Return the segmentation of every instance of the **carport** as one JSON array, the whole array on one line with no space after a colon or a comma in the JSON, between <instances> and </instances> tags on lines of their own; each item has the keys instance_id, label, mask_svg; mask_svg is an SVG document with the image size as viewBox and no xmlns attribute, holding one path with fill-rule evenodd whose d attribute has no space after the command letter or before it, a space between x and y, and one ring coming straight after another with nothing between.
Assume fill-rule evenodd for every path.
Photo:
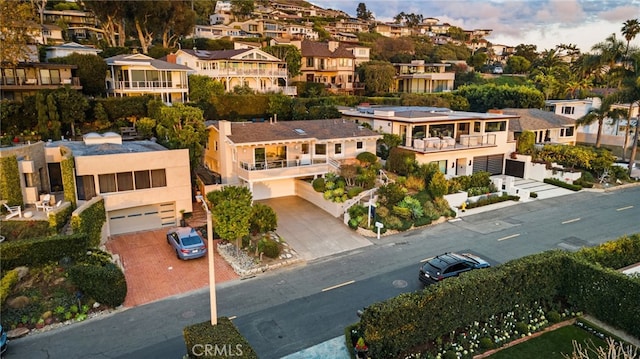
<instances>
[{"instance_id":1,"label":"carport","mask_svg":"<svg viewBox=\"0 0 640 359\"><path fill-rule=\"evenodd\" d=\"M311 260L362 247L372 244L369 240L361 236L343 224L342 220L334 217L307 201L297 196L288 196L257 201L267 205L274 209L278 217L278 227L276 231L304 260Z\"/></svg>"}]
</instances>

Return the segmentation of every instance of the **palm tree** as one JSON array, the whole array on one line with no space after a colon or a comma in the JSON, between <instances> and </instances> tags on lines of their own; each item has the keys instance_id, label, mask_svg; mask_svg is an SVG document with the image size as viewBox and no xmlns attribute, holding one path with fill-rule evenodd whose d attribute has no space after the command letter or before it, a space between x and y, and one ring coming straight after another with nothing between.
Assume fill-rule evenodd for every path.
<instances>
[{"instance_id":1,"label":"palm tree","mask_svg":"<svg viewBox=\"0 0 640 359\"><path fill-rule=\"evenodd\" d=\"M613 109L612 106L616 101L617 98L613 95L611 95L604 98L600 107L598 108L592 108L587 114L576 120L576 124L584 126L586 125L590 125L597 121L598 125L596 140L596 148L599 148L601 144L601 139L603 123L605 118L611 118L615 121L624 116L624 110L620 109Z\"/></svg>"},{"instance_id":2,"label":"palm tree","mask_svg":"<svg viewBox=\"0 0 640 359\"><path fill-rule=\"evenodd\" d=\"M630 41L634 39L639 32L640 34L640 23L638 19L629 19L624 22L621 31L627 42L625 52L625 59L628 54Z\"/></svg>"},{"instance_id":3,"label":"palm tree","mask_svg":"<svg viewBox=\"0 0 640 359\"><path fill-rule=\"evenodd\" d=\"M633 107L636 106L640 107L640 73L638 72L640 64L640 50L629 55L629 58L634 65L634 66L627 69L627 73L622 82L621 97L629 103L629 112L627 118L625 141L623 148L623 161L624 159L624 155L627 145L628 136L631 126L631 115ZM637 150L640 126L640 115L636 121L636 127L630 156L629 167L629 172L631 172L634 163Z\"/></svg>"},{"instance_id":4,"label":"palm tree","mask_svg":"<svg viewBox=\"0 0 640 359\"><path fill-rule=\"evenodd\" d=\"M595 44L591 49L596 52L600 63L604 66L608 67L608 72L615 68L616 64L620 63L624 56L624 52L623 52L625 45L623 41L617 39L616 35L617 34L613 33L605 39L605 41ZM612 83L614 80L610 79L609 83ZM617 86L620 86L620 81L618 81Z\"/></svg>"}]
</instances>

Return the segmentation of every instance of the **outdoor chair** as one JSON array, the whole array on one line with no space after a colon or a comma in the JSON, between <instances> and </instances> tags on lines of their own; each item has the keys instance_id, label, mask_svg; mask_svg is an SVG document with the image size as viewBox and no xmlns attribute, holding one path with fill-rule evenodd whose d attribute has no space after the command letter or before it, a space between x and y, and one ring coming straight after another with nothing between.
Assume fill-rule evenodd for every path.
<instances>
[{"instance_id":1,"label":"outdoor chair","mask_svg":"<svg viewBox=\"0 0 640 359\"><path fill-rule=\"evenodd\" d=\"M40 209L45 210L47 206L50 206L51 195L49 194L45 194L47 195L44 195L41 201L35 203L36 209L37 212Z\"/></svg>"},{"instance_id":2,"label":"outdoor chair","mask_svg":"<svg viewBox=\"0 0 640 359\"><path fill-rule=\"evenodd\" d=\"M45 210L47 213L47 214L51 211L55 209L60 207L62 203L62 200L59 200L56 204L55 206L48 206L50 205L45 206Z\"/></svg>"},{"instance_id":3,"label":"outdoor chair","mask_svg":"<svg viewBox=\"0 0 640 359\"><path fill-rule=\"evenodd\" d=\"M6 215L5 219L9 219L14 217L17 216L21 218L22 217L22 213L21 206L8 206L5 202L4 205L5 207L8 211L10 213Z\"/></svg>"}]
</instances>

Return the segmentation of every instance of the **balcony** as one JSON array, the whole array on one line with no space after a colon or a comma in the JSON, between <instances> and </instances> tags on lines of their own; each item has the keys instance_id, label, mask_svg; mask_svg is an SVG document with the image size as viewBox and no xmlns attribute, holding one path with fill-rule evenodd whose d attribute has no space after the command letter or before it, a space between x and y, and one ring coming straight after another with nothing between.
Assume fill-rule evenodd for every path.
<instances>
[{"instance_id":1,"label":"balcony","mask_svg":"<svg viewBox=\"0 0 640 359\"><path fill-rule=\"evenodd\" d=\"M235 76L247 76L278 77L285 78L289 75L286 69L275 70L265 69L238 69L230 68L228 69L205 70L201 70L201 72L204 75L212 77Z\"/></svg>"},{"instance_id":2,"label":"balcony","mask_svg":"<svg viewBox=\"0 0 640 359\"><path fill-rule=\"evenodd\" d=\"M327 173L330 169L331 165L327 159L323 158L321 159L314 159L309 163L304 164L297 160L290 161L284 160L279 160L263 162L250 163L244 162L240 162L237 171L240 178L247 181L253 181L266 180L280 178L295 178Z\"/></svg>"},{"instance_id":3,"label":"balcony","mask_svg":"<svg viewBox=\"0 0 640 359\"><path fill-rule=\"evenodd\" d=\"M175 84L171 81L115 81L115 90L129 90L142 91L140 90L149 91L165 89L181 89L187 91L187 84Z\"/></svg>"},{"instance_id":4,"label":"balcony","mask_svg":"<svg viewBox=\"0 0 640 359\"><path fill-rule=\"evenodd\" d=\"M428 153L446 151L454 151L497 146L495 134L479 134L477 135L460 135L458 140L451 137L429 137L421 139L413 139L412 146L402 146L405 148L424 153Z\"/></svg>"},{"instance_id":5,"label":"balcony","mask_svg":"<svg viewBox=\"0 0 640 359\"><path fill-rule=\"evenodd\" d=\"M52 78L48 77L36 78L20 77L2 76L0 79L0 83L4 90L15 90L22 89L20 90L39 89L54 89L65 85L69 85L73 88L76 87L80 88L81 85L78 77L66 78Z\"/></svg>"}]
</instances>

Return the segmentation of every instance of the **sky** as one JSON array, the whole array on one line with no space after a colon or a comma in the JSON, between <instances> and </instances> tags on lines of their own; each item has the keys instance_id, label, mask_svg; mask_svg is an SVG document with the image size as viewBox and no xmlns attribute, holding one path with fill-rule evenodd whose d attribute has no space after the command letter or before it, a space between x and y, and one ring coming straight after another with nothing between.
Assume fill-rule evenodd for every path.
<instances>
[{"instance_id":1,"label":"sky","mask_svg":"<svg viewBox=\"0 0 640 359\"><path fill-rule=\"evenodd\" d=\"M621 32L624 21L631 19L640 19L640 0L460 0L312 0L311 3L326 8L341 10L355 17L358 4L362 2L378 21L391 21L394 16L401 12L420 14L424 17L438 18L440 23L448 23L466 30L481 29L491 29L493 33L485 39L494 44L513 46L521 44L535 44L538 52L549 49L553 49L560 44L574 44L584 53L590 52L593 45L603 41L614 32L617 38L626 42ZM640 47L640 34L631 42L632 46Z\"/></svg>"}]
</instances>

